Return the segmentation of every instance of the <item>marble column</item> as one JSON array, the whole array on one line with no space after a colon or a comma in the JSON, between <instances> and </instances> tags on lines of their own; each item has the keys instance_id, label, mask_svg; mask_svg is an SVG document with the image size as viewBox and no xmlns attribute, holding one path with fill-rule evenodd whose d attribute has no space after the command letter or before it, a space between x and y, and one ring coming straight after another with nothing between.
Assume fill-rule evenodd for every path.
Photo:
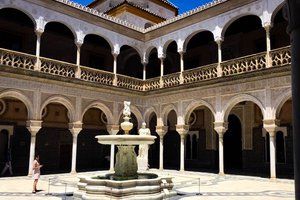
<instances>
[{"instance_id":1,"label":"marble column","mask_svg":"<svg viewBox=\"0 0 300 200\"><path fill-rule=\"evenodd\" d=\"M189 126L187 125L176 125L176 131L179 133L180 137L180 171L184 171L185 167L185 162L184 164L185 156L185 139L187 134L189 130Z\"/></svg>"},{"instance_id":2,"label":"marble column","mask_svg":"<svg viewBox=\"0 0 300 200\"><path fill-rule=\"evenodd\" d=\"M163 139L166 133L167 133L168 127L169 126L156 126L156 132L158 133L160 141L159 152L159 170L162 171L163 169L163 152L164 154L163 145Z\"/></svg>"},{"instance_id":3,"label":"marble column","mask_svg":"<svg viewBox=\"0 0 300 200\"><path fill-rule=\"evenodd\" d=\"M110 167L109 172L114 173L114 162L115 158L114 160L115 154L115 145L112 144L111 146L110 155ZM107 131L108 131L110 135L116 135L118 132L120 128L119 125L107 125Z\"/></svg>"},{"instance_id":4,"label":"marble column","mask_svg":"<svg viewBox=\"0 0 300 200\"><path fill-rule=\"evenodd\" d=\"M73 138L72 149L72 156L71 169L71 173L74 174L76 173L76 168L77 152L77 139L78 135L82 129L82 124L81 122L77 122L75 123L70 123L69 125L69 129L72 134Z\"/></svg>"},{"instance_id":5,"label":"marble column","mask_svg":"<svg viewBox=\"0 0 300 200\"><path fill-rule=\"evenodd\" d=\"M277 126L279 125L279 121L275 119L264 119L263 122L263 126L265 130L269 133L270 159L270 178L272 179L276 179L276 134Z\"/></svg>"},{"instance_id":6,"label":"marble column","mask_svg":"<svg viewBox=\"0 0 300 200\"><path fill-rule=\"evenodd\" d=\"M214 129L217 133L219 137L219 175L224 175L224 153L223 138L224 134L228 128L228 123L226 122L214 122Z\"/></svg>"},{"instance_id":7,"label":"marble column","mask_svg":"<svg viewBox=\"0 0 300 200\"><path fill-rule=\"evenodd\" d=\"M180 54L180 84L183 84L184 82L183 74L184 68L184 53L186 52L182 51L177 52Z\"/></svg>"},{"instance_id":8,"label":"marble column","mask_svg":"<svg viewBox=\"0 0 300 200\"><path fill-rule=\"evenodd\" d=\"M293 102L292 100L293 106L293 139L294 145L293 143L294 151L294 169L295 191L295 199L300 200L300 103L299 105L300 99L300 67L299 69L300 63L300 54L299 56L300 48L300 4L299 0L286 0L287 5L286 6L286 13L289 23L288 27L288 31L290 34L291 41L291 45L292 57L291 55L292 63L292 90Z\"/></svg>"},{"instance_id":9,"label":"marble column","mask_svg":"<svg viewBox=\"0 0 300 200\"><path fill-rule=\"evenodd\" d=\"M29 158L28 175L29 176L33 175L32 174L32 165L34 158L35 154L36 136L36 135L41 128L42 121L38 120L28 120L26 123L26 127L31 134L30 151Z\"/></svg>"},{"instance_id":10,"label":"marble column","mask_svg":"<svg viewBox=\"0 0 300 200\"><path fill-rule=\"evenodd\" d=\"M81 77L80 61L80 52L82 44L82 43L77 42L75 43L77 48L76 61L77 68L76 72L75 77L80 79Z\"/></svg>"},{"instance_id":11,"label":"marble column","mask_svg":"<svg viewBox=\"0 0 300 200\"><path fill-rule=\"evenodd\" d=\"M147 63L145 62L143 62L143 81L147 80L146 79L146 69ZM145 91L145 84L143 84L143 91Z\"/></svg>"},{"instance_id":12,"label":"marble column","mask_svg":"<svg viewBox=\"0 0 300 200\"><path fill-rule=\"evenodd\" d=\"M114 59L113 62L113 72L114 76L113 83L114 86L117 86L117 60L118 54L116 53L114 53L112 54Z\"/></svg>"},{"instance_id":13,"label":"marble column","mask_svg":"<svg viewBox=\"0 0 300 200\"><path fill-rule=\"evenodd\" d=\"M222 76L222 70L221 66L222 58L222 47L221 45L223 41L223 38L222 40L221 38L214 41L217 43L218 47L218 61L217 72L217 76L220 77Z\"/></svg>"},{"instance_id":14,"label":"marble column","mask_svg":"<svg viewBox=\"0 0 300 200\"><path fill-rule=\"evenodd\" d=\"M271 45L270 33L271 25L270 23L267 24L266 25L265 23L264 28L266 32L266 51L267 49L266 58L266 67L268 68L272 66L272 62L270 57Z\"/></svg>"},{"instance_id":15,"label":"marble column","mask_svg":"<svg viewBox=\"0 0 300 200\"><path fill-rule=\"evenodd\" d=\"M163 88L163 84L164 86L163 82L164 68L164 61L165 57L159 57L160 61L161 61L160 70L160 88Z\"/></svg>"},{"instance_id":16,"label":"marble column","mask_svg":"<svg viewBox=\"0 0 300 200\"><path fill-rule=\"evenodd\" d=\"M35 32L37 37L36 44L36 61L35 65L34 70L40 71L41 66L40 55L40 49L41 41L41 37L43 33L44 32L40 30L36 30Z\"/></svg>"}]
</instances>

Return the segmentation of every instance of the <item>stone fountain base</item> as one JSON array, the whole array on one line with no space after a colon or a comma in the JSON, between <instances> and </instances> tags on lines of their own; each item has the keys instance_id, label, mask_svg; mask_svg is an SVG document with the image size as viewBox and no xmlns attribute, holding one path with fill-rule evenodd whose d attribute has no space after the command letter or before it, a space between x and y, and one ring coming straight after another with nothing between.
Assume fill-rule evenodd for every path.
<instances>
[{"instance_id":1,"label":"stone fountain base","mask_svg":"<svg viewBox=\"0 0 300 200\"><path fill-rule=\"evenodd\" d=\"M123 181L119 181L104 179L100 179L88 177L79 177L78 190L74 194L74 199L77 200L81 199L88 200L117 200L121 199L144 200L160 200L172 196L176 195L176 192L172 191L173 185L172 178L169 177L165 178L141 179L136 179Z\"/></svg>"}]
</instances>

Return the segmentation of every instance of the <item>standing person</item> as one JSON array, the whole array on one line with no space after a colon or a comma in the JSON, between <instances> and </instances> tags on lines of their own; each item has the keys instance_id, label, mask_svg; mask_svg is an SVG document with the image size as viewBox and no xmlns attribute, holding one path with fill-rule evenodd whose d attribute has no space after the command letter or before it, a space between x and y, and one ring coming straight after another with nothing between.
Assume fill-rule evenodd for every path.
<instances>
[{"instance_id":1,"label":"standing person","mask_svg":"<svg viewBox=\"0 0 300 200\"><path fill-rule=\"evenodd\" d=\"M33 184L33 189L32 193L36 193L37 192L37 188L36 188L38 181L38 180L40 176L40 169L42 166L41 164L40 166L39 159L39 155L35 155L34 162L33 160L33 165L32 170L33 168L33 174L32 172L34 181Z\"/></svg>"}]
</instances>

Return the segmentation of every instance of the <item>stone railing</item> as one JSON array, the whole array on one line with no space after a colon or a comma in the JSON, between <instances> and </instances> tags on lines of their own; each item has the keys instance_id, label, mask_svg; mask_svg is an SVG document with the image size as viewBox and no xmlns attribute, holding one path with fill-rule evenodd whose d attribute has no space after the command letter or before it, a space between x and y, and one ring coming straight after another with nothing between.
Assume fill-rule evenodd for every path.
<instances>
[{"instance_id":1,"label":"stone railing","mask_svg":"<svg viewBox=\"0 0 300 200\"><path fill-rule=\"evenodd\" d=\"M40 71L46 73L54 75L63 76L61 77L75 78L75 73L77 69L77 65L60 61L55 60L41 57L40 60L41 62Z\"/></svg>"},{"instance_id":2,"label":"stone railing","mask_svg":"<svg viewBox=\"0 0 300 200\"><path fill-rule=\"evenodd\" d=\"M289 45L288 47L284 47L273 50L270 51L270 55L272 62L272 66L283 66L291 63L291 49Z\"/></svg>"},{"instance_id":3,"label":"stone railing","mask_svg":"<svg viewBox=\"0 0 300 200\"><path fill-rule=\"evenodd\" d=\"M34 70L34 69L36 62L36 57L32 55L18 52L0 48L0 64L10 66L16 68L20 68L28 70Z\"/></svg>"},{"instance_id":4,"label":"stone railing","mask_svg":"<svg viewBox=\"0 0 300 200\"><path fill-rule=\"evenodd\" d=\"M143 91L143 84L144 84L143 80L136 78L129 77L124 75L119 75L118 73L117 78L117 87L125 88L139 91Z\"/></svg>"},{"instance_id":5,"label":"stone railing","mask_svg":"<svg viewBox=\"0 0 300 200\"><path fill-rule=\"evenodd\" d=\"M91 68L81 66L80 68L81 70L80 79L85 81L92 82L100 83L106 85L111 85L113 84L114 74L109 72L104 71Z\"/></svg>"},{"instance_id":6,"label":"stone railing","mask_svg":"<svg viewBox=\"0 0 300 200\"><path fill-rule=\"evenodd\" d=\"M184 83L192 83L200 81L212 79L217 78L217 68L218 64L216 62L215 64L205 65L207 66L200 67L193 69L187 70L183 72L183 77Z\"/></svg>"},{"instance_id":7,"label":"stone railing","mask_svg":"<svg viewBox=\"0 0 300 200\"><path fill-rule=\"evenodd\" d=\"M199 67L194 69L183 71L182 76L179 72L160 77L144 80L139 79L117 74L116 77L113 73L90 68L68 63L41 57L38 63L36 56L0 48L0 65L16 68L20 68L24 70L33 70L67 78L74 78L82 80L82 81L91 82L104 85L113 85L120 88L124 88L137 91L153 91L162 88L166 88L175 87L179 85L200 82L202 81L215 79L226 76L233 76L245 73L249 73L267 68L267 53L265 52L225 61L221 63L217 63ZM289 46L282 48L271 50L269 54L270 67L278 67L288 65L291 63L291 51Z\"/></svg>"},{"instance_id":8,"label":"stone railing","mask_svg":"<svg viewBox=\"0 0 300 200\"><path fill-rule=\"evenodd\" d=\"M227 61L222 62L221 64L222 72L222 76L228 76L240 74L248 72L251 72L259 70L266 68L266 53L264 52L265 53L260 53L243 57L234 59Z\"/></svg>"},{"instance_id":9,"label":"stone railing","mask_svg":"<svg viewBox=\"0 0 300 200\"><path fill-rule=\"evenodd\" d=\"M160 88L160 77L155 77L157 78L153 78L145 80L144 84L145 88L145 91L148 91L155 90Z\"/></svg>"},{"instance_id":10,"label":"stone railing","mask_svg":"<svg viewBox=\"0 0 300 200\"><path fill-rule=\"evenodd\" d=\"M165 88L172 87L176 86L180 84L180 73L176 72L178 73L174 73L167 75L166 75L162 77L163 83L163 87Z\"/></svg>"}]
</instances>

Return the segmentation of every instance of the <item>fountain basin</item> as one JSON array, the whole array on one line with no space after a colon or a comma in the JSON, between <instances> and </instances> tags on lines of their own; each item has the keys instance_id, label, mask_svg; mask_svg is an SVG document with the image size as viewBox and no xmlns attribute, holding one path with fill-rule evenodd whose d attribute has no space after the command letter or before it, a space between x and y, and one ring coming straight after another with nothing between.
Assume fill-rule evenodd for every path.
<instances>
[{"instance_id":1,"label":"fountain basin","mask_svg":"<svg viewBox=\"0 0 300 200\"><path fill-rule=\"evenodd\" d=\"M100 179L97 177L79 177L80 180L78 184L78 188L79 190L74 193L74 198L75 200L79 199L92 200L98 199L105 200L129 199L134 200L160 200L164 198L167 198L176 194L173 190L172 192L173 185L172 178L170 177L163 178L161 177L146 179L138 179L122 181L110 180L109 174L107 179Z\"/></svg>"},{"instance_id":2,"label":"fountain basin","mask_svg":"<svg viewBox=\"0 0 300 200\"><path fill-rule=\"evenodd\" d=\"M113 144L114 145L132 145L149 144L153 144L156 137L157 136L141 135L99 135L99 136L94 137L98 139L98 143L109 145Z\"/></svg>"}]
</instances>

